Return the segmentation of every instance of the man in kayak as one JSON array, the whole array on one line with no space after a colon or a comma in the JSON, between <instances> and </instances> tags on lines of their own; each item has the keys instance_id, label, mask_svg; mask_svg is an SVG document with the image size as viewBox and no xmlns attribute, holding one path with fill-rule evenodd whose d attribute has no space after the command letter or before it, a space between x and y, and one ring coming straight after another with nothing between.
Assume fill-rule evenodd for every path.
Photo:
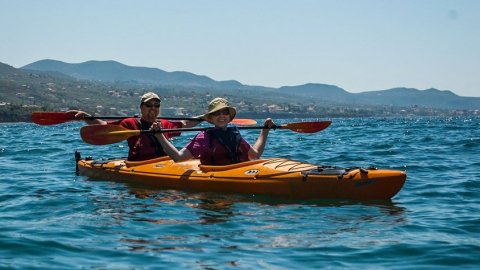
<instances>
[{"instance_id":1,"label":"man in kayak","mask_svg":"<svg viewBox=\"0 0 480 270\"><path fill-rule=\"evenodd\" d=\"M161 100L159 96L152 92L148 92L141 97L140 104L141 118L130 117L119 121L108 122L98 119L87 119L91 115L83 111L75 111L77 112L75 116L76 119L83 119L88 125L97 124L117 124L128 129L135 130L148 130L159 125L160 125L166 128L176 128L193 127L202 121L199 117L199 121L191 120L186 120L175 122L168 121L163 119L157 119L160 112ZM129 151L128 156L128 161L137 161L151 159L167 155L159 142L159 139L164 138L168 139L175 136L180 136L179 132L175 133L169 133L164 136L160 136L160 134L145 133L128 138Z\"/></svg>"},{"instance_id":2,"label":"man in kayak","mask_svg":"<svg viewBox=\"0 0 480 270\"><path fill-rule=\"evenodd\" d=\"M208 112L201 117L215 126L214 128L199 132L184 148L179 151L162 133L157 133L160 143L165 151L175 162L187 160L193 158L200 158L201 164L210 165L225 165L237 163L259 158L263 153L269 130L270 129L262 129L256 143L252 146L245 140L241 136L238 129L234 126L228 126L228 123L232 121L236 114L236 109L228 105L228 101L222 98L215 98L210 103L208 107ZM152 130L159 130L163 128L169 128L158 122L152 125ZM274 122L269 118L264 121L264 126L270 128L274 126Z\"/></svg>"}]
</instances>

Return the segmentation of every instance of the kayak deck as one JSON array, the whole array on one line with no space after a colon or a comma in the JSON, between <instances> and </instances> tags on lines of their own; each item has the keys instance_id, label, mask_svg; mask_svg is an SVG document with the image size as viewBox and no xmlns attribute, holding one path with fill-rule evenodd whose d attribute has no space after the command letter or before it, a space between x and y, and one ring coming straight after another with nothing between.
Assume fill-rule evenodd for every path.
<instances>
[{"instance_id":1,"label":"kayak deck","mask_svg":"<svg viewBox=\"0 0 480 270\"><path fill-rule=\"evenodd\" d=\"M94 178L140 184L156 188L215 192L266 195L288 198L301 199L342 199L365 200L383 200L390 199L398 193L406 181L406 173L402 171L371 168L345 168L320 166L281 158L275 158L255 160L224 166L217 166L201 165L198 160L190 160L176 163L167 157L137 162L132 162L122 159L98 160L86 159L82 160L78 156L77 163L78 174Z\"/></svg>"}]
</instances>

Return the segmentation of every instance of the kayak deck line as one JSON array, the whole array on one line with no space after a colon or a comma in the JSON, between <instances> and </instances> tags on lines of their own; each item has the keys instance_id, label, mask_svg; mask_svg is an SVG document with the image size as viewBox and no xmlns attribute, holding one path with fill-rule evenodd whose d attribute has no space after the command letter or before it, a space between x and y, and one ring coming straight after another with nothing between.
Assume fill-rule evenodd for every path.
<instances>
[{"instance_id":1,"label":"kayak deck line","mask_svg":"<svg viewBox=\"0 0 480 270\"><path fill-rule=\"evenodd\" d=\"M206 172L215 172L229 170L252 165L260 163L267 161L263 159L259 159L257 160L253 160L241 163L239 163L228 165L221 166L209 165L205 165L199 164L198 166L201 171Z\"/></svg>"},{"instance_id":2,"label":"kayak deck line","mask_svg":"<svg viewBox=\"0 0 480 270\"><path fill-rule=\"evenodd\" d=\"M125 165L128 167L133 167L146 164L163 161L169 160L171 158L167 156L164 157L161 157L153 159L141 161L129 161L125 160Z\"/></svg>"},{"instance_id":3,"label":"kayak deck line","mask_svg":"<svg viewBox=\"0 0 480 270\"><path fill-rule=\"evenodd\" d=\"M123 158L109 159L95 159L90 158L82 159L79 153L77 159L78 174L95 179L118 181L164 189L191 190L193 191L266 195L289 198L302 199L343 199L366 200L388 200L395 196L402 188L406 180L406 173L402 171L385 169L352 167L346 168L331 166L322 166L281 158L271 158L255 160L223 166L201 165L199 160L194 159L181 162L175 162L167 157L143 161L127 161Z\"/></svg>"},{"instance_id":4,"label":"kayak deck line","mask_svg":"<svg viewBox=\"0 0 480 270\"><path fill-rule=\"evenodd\" d=\"M316 165L310 164L297 161L290 160L279 158L272 158L272 159L264 164L266 166L272 165L274 169L280 169L284 167L290 166L287 171L300 171L312 169L319 167ZM298 167L302 166L306 166L303 168L297 168L298 165ZM275 166L275 163L279 164Z\"/></svg>"}]
</instances>

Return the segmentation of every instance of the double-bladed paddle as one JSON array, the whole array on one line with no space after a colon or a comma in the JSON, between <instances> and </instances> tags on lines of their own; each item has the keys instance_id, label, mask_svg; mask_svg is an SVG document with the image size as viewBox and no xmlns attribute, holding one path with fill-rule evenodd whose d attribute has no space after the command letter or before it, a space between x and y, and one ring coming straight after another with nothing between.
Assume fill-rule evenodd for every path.
<instances>
[{"instance_id":1,"label":"double-bladed paddle","mask_svg":"<svg viewBox=\"0 0 480 270\"><path fill-rule=\"evenodd\" d=\"M81 127L80 132L81 138L87 143L95 145L103 145L117 143L125 140L132 136L136 136L145 133L155 133L162 132L160 133L175 132L200 131L211 129L213 127L195 128L187 128L163 129L159 131L141 130L130 130L118 125L89 125ZM325 129L331 124L331 121L314 121L312 122L296 122L279 125L275 125L268 129L287 129L301 133L315 133ZM268 128L263 126L240 126L239 129L263 129Z\"/></svg>"},{"instance_id":2,"label":"double-bladed paddle","mask_svg":"<svg viewBox=\"0 0 480 270\"><path fill-rule=\"evenodd\" d=\"M53 125L60 124L71 121L77 121L87 119L91 120L98 119L113 119L111 120L120 119L124 119L129 117L113 116L93 116L85 117L81 119L76 118L75 116L77 112L70 111L68 112L34 112L31 114L31 118L34 123L41 125ZM258 123L255 120L251 119L242 119L236 118L232 120L232 124L241 125L254 125ZM203 121L203 119L196 117L158 117L158 119L171 120L182 120ZM138 117L137 115L132 117Z\"/></svg>"}]
</instances>

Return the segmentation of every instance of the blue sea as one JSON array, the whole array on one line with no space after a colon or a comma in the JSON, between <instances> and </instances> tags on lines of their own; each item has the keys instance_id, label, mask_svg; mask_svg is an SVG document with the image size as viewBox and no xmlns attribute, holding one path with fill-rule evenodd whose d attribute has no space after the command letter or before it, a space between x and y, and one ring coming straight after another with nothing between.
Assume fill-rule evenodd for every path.
<instances>
[{"instance_id":1,"label":"blue sea","mask_svg":"<svg viewBox=\"0 0 480 270\"><path fill-rule=\"evenodd\" d=\"M78 135L82 123L74 122L51 126L41 126L30 123L0 123L0 269L450 269L480 269L480 117L406 117L402 118L334 118L329 129L313 134L302 134L283 129L271 132L263 157L282 157L322 165L377 167L403 170L407 172L407 183L392 200L369 202L338 200L287 201L275 198L242 195L147 189L115 182L75 175L74 151L79 150L83 157L121 157L127 154L126 142L104 146L87 145ZM186 133L172 142L181 148L195 133ZM253 144L259 130L243 130L244 137ZM277 124L318 119L276 119Z\"/></svg>"}]
</instances>

